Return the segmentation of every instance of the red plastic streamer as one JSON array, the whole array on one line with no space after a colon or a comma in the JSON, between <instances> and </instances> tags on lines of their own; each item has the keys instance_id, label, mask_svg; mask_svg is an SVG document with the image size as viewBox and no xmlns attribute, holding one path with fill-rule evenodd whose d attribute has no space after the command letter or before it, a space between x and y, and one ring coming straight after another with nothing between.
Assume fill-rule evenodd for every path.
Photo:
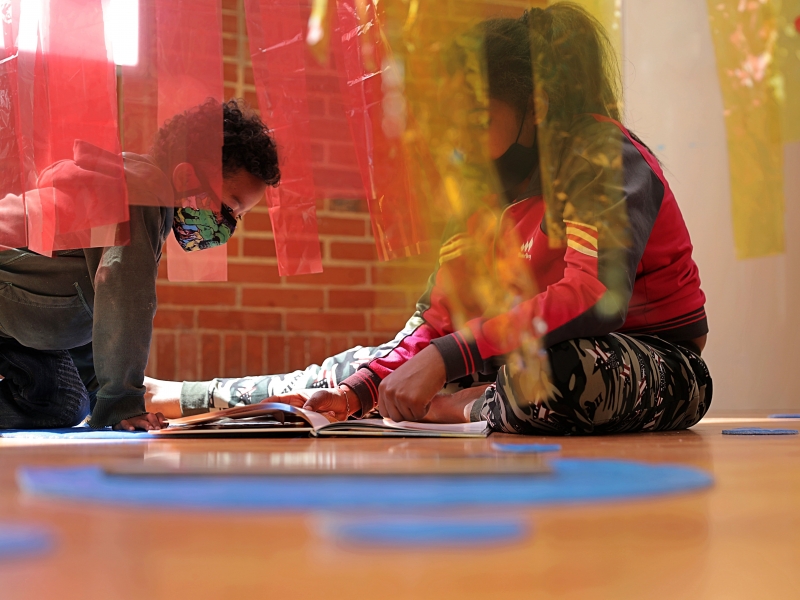
<instances>
[{"instance_id":1,"label":"red plastic streamer","mask_svg":"<svg viewBox=\"0 0 800 600\"><path fill-rule=\"evenodd\" d=\"M260 108L266 122L271 128L279 149L281 180L279 188L268 192L267 198L277 254L279 273L285 276L322 272L322 268L316 214L311 156L305 65L305 20L298 0L245 0L248 34L255 81Z\"/></svg>"},{"instance_id":2,"label":"red plastic streamer","mask_svg":"<svg viewBox=\"0 0 800 600\"><path fill-rule=\"evenodd\" d=\"M343 93L348 119L353 137L358 161L367 196L373 231L379 256L383 260L415 255L421 253L423 237L417 200L408 180L408 172L402 137L406 126L406 113L402 96L403 77L402 66L393 57L383 36L379 17L372 2L364 2L362 15L353 0L340 0L337 5L337 12L339 33L332 44L341 78L344 83Z\"/></svg>"},{"instance_id":3,"label":"red plastic streamer","mask_svg":"<svg viewBox=\"0 0 800 600\"><path fill-rule=\"evenodd\" d=\"M156 0L158 96L157 121L159 127L175 116L203 103L210 98L222 103L223 95L222 48L221 33L222 29L220 4L215 0ZM225 249L184 252L171 234L167 240L168 278L172 281L227 281L227 255ZM222 197L222 164L223 122L220 114L219 127L211 131L203 131L205 165L193 165L201 170L218 197ZM180 150L172 156L180 159Z\"/></svg>"},{"instance_id":4,"label":"red plastic streamer","mask_svg":"<svg viewBox=\"0 0 800 600\"><path fill-rule=\"evenodd\" d=\"M50 250L112 245L115 241L116 225L128 221L127 194L118 132L115 67L107 51L101 0L50 0L46 7L48 28L41 29L42 52L36 63L34 85L34 144L43 232L53 230L52 246L44 235L37 244L32 235L28 247L47 254Z\"/></svg>"}]
</instances>

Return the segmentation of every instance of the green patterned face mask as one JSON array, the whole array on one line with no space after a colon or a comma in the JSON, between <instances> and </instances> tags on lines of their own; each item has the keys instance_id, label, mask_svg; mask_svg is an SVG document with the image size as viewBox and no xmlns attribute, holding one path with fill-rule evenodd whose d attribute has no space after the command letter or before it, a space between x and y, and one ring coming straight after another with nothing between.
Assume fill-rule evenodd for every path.
<instances>
[{"instance_id":1,"label":"green patterned face mask","mask_svg":"<svg viewBox=\"0 0 800 600\"><path fill-rule=\"evenodd\" d=\"M207 209L181 208L176 208L173 221L173 232L178 242L186 252L202 250L225 244L233 234L237 223L229 207L222 205L220 212ZM202 205L204 198L196 197L197 205Z\"/></svg>"}]
</instances>

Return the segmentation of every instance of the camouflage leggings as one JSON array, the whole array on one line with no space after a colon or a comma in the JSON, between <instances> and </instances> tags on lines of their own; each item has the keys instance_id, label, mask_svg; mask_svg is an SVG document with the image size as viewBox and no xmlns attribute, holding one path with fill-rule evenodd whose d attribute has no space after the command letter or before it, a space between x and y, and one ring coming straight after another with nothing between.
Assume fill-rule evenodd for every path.
<instances>
[{"instance_id":1,"label":"camouflage leggings","mask_svg":"<svg viewBox=\"0 0 800 600\"><path fill-rule=\"evenodd\" d=\"M615 334L600 337L571 340L555 345L548 350L552 374L550 393L545 399L533 403L522 395L518 381L508 375L506 367L501 368L496 381L475 405L471 414L474 420L487 420L493 430L511 433L547 435L577 435L676 430L692 427L706 414L712 397L712 382L705 362L693 351L651 336Z\"/></svg>"},{"instance_id":2,"label":"camouflage leggings","mask_svg":"<svg viewBox=\"0 0 800 600\"><path fill-rule=\"evenodd\" d=\"M487 420L495 431L525 434L593 434L682 429L696 424L707 410L711 399L712 385L706 365L698 355L684 348L650 336L633 336L611 334L603 337L572 340L556 345L548 350L552 373L551 395L543 401L531 402L523 397L516 382L508 377L505 366L496 374L465 379L449 384L445 391L455 391L483 381L494 382L474 405L473 420ZM388 351L383 347L356 347L329 358L317 365L287 374L247 377L184 384L181 401L184 414L259 402L272 396L297 390L334 387L364 364Z\"/></svg>"}]
</instances>

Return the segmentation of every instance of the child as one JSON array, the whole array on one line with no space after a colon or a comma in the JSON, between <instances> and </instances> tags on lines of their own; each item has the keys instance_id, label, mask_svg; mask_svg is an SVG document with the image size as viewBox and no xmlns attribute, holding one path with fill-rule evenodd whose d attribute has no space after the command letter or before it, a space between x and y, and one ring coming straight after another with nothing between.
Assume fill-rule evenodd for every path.
<instances>
[{"instance_id":1,"label":"child","mask_svg":"<svg viewBox=\"0 0 800 600\"><path fill-rule=\"evenodd\" d=\"M446 286L464 272L462 248L471 242L469 231L452 237L442 247L438 269L407 327L391 342L378 348L353 350L291 375L184 385L183 403L206 408L210 402L259 401L277 392L291 392L307 386L331 389L291 394L281 398L340 419L352 414L364 415L377 408L382 415L397 420L430 420L444 422L487 420L495 431L526 434L590 434L672 430L690 427L702 418L711 402L712 383L701 354L708 332L704 301L689 235L677 204L656 158L620 121L613 53L600 25L579 6L563 3L527 12L519 20L497 19L482 23L490 99L489 150L506 193L513 201L497 224L492 260L514 257L540 290L523 296L512 310L488 318L478 310L467 316L465 327L454 327L452 292ZM520 349L526 335L540 336L549 360L550 376L530 362L521 369L506 357ZM478 381L482 376L491 383L449 395L439 394L445 383ZM546 220L541 181L552 183L555 202ZM548 226L566 237L566 247L550 248ZM539 148L548 151L545 174L539 173Z\"/></svg>"},{"instance_id":2,"label":"child","mask_svg":"<svg viewBox=\"0 0 800 600\"><path fill-rule=\"evenodd\" d=\"M67 251L48 258L23 249L0 251L0 429L70 427L84 419L91 409L90 425L95 428L110 426L120 429L159 429L165 424L163 415L146 412L143 383L156 309L156 279L165 237L173 232L185 250L199 250L223 243L232 235L237 219L261 200L267 185L277 185L279 177L276 147L258 116L244 112L234 100L224 104L211 100L171 120L158 132L150 157L125 153L124 164L130 204L130 245ZM60 182L73 182L80 192L80 182L101 180L103 150L78 141L74 160L58 162L40 174L40 180L57 171ZM217 129L223 121L222 186L215 191L209 183L208 132ZM174 197L201 204L208 197L219 199L216 210L173 209ZM0 209L7 217L19 203L15 196L0 198ZM15 227L14 221L4 217L0 227Z\"/></svg>"}]
</instances>

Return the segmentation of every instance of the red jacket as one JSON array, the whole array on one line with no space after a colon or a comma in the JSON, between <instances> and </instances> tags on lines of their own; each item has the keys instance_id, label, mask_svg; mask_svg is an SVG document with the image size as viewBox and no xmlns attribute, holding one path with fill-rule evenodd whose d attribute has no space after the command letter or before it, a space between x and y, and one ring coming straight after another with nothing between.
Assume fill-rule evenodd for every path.
<instances>
[{"instance_id":1,"label":"red jacket","mask_svg":"<svg viewBox=\"0 0 800 600\"><path fill-rule=\"evenodd\" d=\"M672 191L653 154L618 122L594 114L578 120L552 180L557 209L546 219L539 174L535 172L527 196L511 204L498 219L489 211L473 214L463 230L447 238L440 251L439 265L407 326L385 349L385 354L368 362L344 382L360 397L363 415L377 404L377 391L381 380L428 345L434 343L444 359L448 382L477 372L490 373L502 357L519 348L526 335L542 338L545 347L570 339L599 336L614 332L651 334L675 342L692 340L708 332L703 294L689 234ZM547 226L559 229L567 244L551 247Z\"/></svg>"}]
</instances>

